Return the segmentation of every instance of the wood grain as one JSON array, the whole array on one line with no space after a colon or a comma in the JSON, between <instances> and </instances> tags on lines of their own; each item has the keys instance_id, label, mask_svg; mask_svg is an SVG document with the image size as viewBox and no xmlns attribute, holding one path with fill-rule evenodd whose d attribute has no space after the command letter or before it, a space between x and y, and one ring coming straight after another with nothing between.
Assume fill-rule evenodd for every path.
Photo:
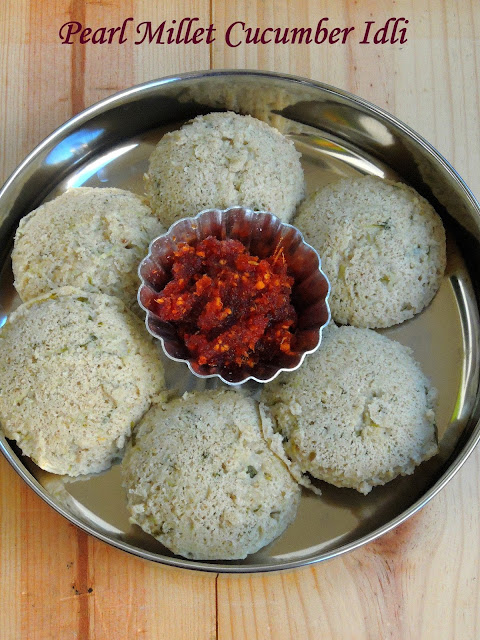
<instances>
[{"instance_id":1,"label":"wood grain","mask_svg":"<svg viewBox=\"0 0 480 640\"><path fill-rule=\"evenodd\" d=\"M350 91L386 109L415 129L436 146L466 179L475 194L480 192L480 176L471 163L476 163L480 141L480 101L478 71L480 60L480 12L475 1L435 0L416 4L410 0L353 2L330 0L320 3L315 0L305 0L295 3L284 0L273 2L234 0L228 3L213 2L213 19L220 34L234 21L243 21L249 26L264 28L272 25L276 27L314 25L325 15L329 18L328 25L342 27L354 25L356 29L347 40L347 44L319 45L246 45L235 48L228 47L222 39L218 39L213 48L213 68L260 68L291 73L321 81ZM380 26L392 16L409 18L407 44L379 45L359 45L361 30L366 21L373 20Z\"/></svg>"},{"instance_id":2,"label":"wood grain","mask_svg":"<svg viewBox=\"0 0 480 640\"><path fill-rule=\"evenodd\" d=\"M377 1L255 0L186 0L175 2L144 0L70 0L8 0L0 5L0 129L3 134L0 149L0 179L4 180L33 147L70 116L94 102L132 84L187 70L229 67L262 68L306 76L349 90L394 113L439 148L478 196L480 192L480 85L478 75L480 56L480 9L474 0ZM419 514L383 538L348 555L317 566L278 574L233 577L177 571L142 561L113 549L71 526L29 490L2 457L0 464L0 636L1 640L164 638L276 640L295 639L403 640L423 638L473 640L480 637L480 453L476 451L449 485ZM364 46L354 38L345 45L248 45L230 48L222 41L226 26L239 19L253 26L312 26L325 15L332 26L362 25L373 18L379 23L392 16L409 18L407 45ZM214 45L133 45L98 47L60 44L57 28L71 18L94 25L116 25L129 16L154 23L195 15L205 24L215 23L218 36Z\"/></svg>"},{"instance_id":3,"label":"wood grain","mask_svg":"<svg viewBox=\"0 0 480 640\"><path fill-rule=\"evenodd\" d=\"M165 76L193 70L202 70L210 68L210 49L208 44L195 45L190 43L185 45L176 45L160 46L144 44L135 47L134 56L134 64L135 82L141 82ZM179 2L152 2L152 0L140 0L135 2L137 21L151 20L156 26L166 19L169 25L174 18L178 22L184 17L200 18L198 24L209 25L211 21L210 14L210 0L183 0Z\"/></svg>"},{"instance_id":4,"label":"wood grain","mask_svg":"<svg viewBox=\"0 0 480 640\"><path fill-rule=\"evenodd\" d=\"M95 540L89 538L89 573L93 591L90 600L90 634L83 637L98 639L163 638L173 639L196 638L215 639L216 618L215 587L215 575L181 571L164 567L132 557Z\"/></svg>"}]
</instances>

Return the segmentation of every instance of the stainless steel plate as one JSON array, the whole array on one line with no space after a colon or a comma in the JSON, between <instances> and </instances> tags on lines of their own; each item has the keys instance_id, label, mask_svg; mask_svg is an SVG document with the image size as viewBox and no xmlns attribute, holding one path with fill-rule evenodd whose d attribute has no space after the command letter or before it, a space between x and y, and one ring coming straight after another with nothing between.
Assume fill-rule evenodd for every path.
<instances>
[{"instance_id":1,"label":"stainless steel plate","mask_svg":"<svg viewBox=\"0 0 480 640\"><path fill-rule=\"evenodd\" d=\"M321 498L305 491L296 520L277 541L241 562L197 562L175 557L158 542L129 523L118 465L101 475L73 481L46 473L22 456L15 445L0 435L0 447L15 469L44 500L81 528L115 546L148 559L180 567L227 572L243 572L291 568L327 559L370 541L405 520L437 493L461 466L480 437L478 390L479 335L478 312L480 237L480 207L458 175L432 147L404 125L377 108L349 94L307 80L259 72L229 71L191 74L151 82L116 95L84 111L50 136L24 161L0 192L1 248L0 301L1 323L19 302L13 287L9 256L13 235L21 217L45 200L51 199L71 186L114 186L143 193L142 179L150 153L161 136L197 113L229 108L267 120L291 137L301 153L309 191L342 176L369 174L406 181L426 197L443 217L448 237L448 267L443 283L432 304L413 320L383 332L413 348L416 357L439 391L438 425L441 454L418 468L414 475L398 479L365 495L323 484ZM216 384L195 379L183 365L168 362L168 384L180 391Z\"/></svg>"}]
</instances>

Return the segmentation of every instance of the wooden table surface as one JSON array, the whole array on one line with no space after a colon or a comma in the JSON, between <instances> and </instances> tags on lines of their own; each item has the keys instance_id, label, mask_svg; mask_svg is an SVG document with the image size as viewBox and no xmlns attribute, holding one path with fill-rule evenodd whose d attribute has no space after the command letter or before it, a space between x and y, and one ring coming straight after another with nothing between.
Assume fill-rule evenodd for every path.
<instances>
[{"instance_id":1,"label":"wooden table surface","mask_svg":"<svg viewBox=\"0 0 480 640\"><path fill-rule=\"evenodd\" d=\"M4 181L26 154L57 126L85 107L121 89L146 80L190 70L214 68L256 68L286 72L319 80L346 89L390 111L434 144L455 167L475 193L480 196L480 119L479 115L480 5L474 0L299 1L275 0L186 0L175 2L164 0L3 0L0 7L0 182ZM175 570L128 556L76 529L34 495L0 455L0 639L119 640L126 638L278 639L476 639L480 637L480 453L478 449L449 484L423 511L383 538L352 553L321 565L276 574L233 577ZM244 45L228 48L220 34L236 19L255 26L314 26L322 16L329 16L331 25L360 27L370 19L381 25L391 16L409 19L406 44L359 45L357 37L342 45ZM215 23L219 36L213 44L156 46L152 44L62 45L57 34L61 24L73 19L87 26L118 26L128 16L158 24L187 16L200 18L200 23Z\"/></svg>"}]
</instances>

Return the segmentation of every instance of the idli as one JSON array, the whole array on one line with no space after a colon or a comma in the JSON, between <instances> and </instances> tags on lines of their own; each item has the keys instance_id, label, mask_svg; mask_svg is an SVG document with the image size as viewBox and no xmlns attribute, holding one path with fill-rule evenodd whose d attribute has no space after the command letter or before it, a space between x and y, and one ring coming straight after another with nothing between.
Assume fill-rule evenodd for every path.
<instances>
[{"instance_id":1,"label":"idli","mask_svg":"<svg viewBox=\"0 0 480 640\"><path fill-rule=\"evenodd\" d=\"M271 126L248 115L243 116L230 112L220 112L198 117L180 129L164 135L151 155L148 172L145 177L146 192L150 205L161 221L168 226L180 218L194 215L208 207L225 208L234 205L242 205L257 210L267 210L287 222L304 196L304 176L300 161L300 155L296 150L293 143Z\"/></svg>"},{"instance_id":2,"label":"idli","mask_svg":"<svg viewBox=\"0 0 480 640\"><path fill-rule=\"evenodd\" d=\"M302 471L339 487L351 487L366 495L374 486L384 484L397 476L411 474L418 465L438 452L434 411L436 392L413 358L410 349L369 329L330 326L326 331L320 349L308 357L300 370L264 386L262 400L270 410L276 430L282 435L284 448L288 456L299 465Z\"/></svg>"},{"instance_id":3,"label":"idli","mask_svg":"<svg viewBox=\"0 0 480 640\"><path fill-rule=\"evenodd\" d=\"M16 235L12 258L15 286L22 300L25 301L59 287L68 285L77 287L84 291L105 293L122 299L131 309L135 309L137 292L140 283L137 272L139 262L146 256L150 241L163 233L164 229L150 210L139 197L130 192L112 188L95 188L82 187L70 189L55 199L44 204L21 220Z\"/></svg>"},{"instance_id":4,"label":"idli","mask_svg":"<svg viewBox=\"0 0 480 640\"><path fill-rule=\"evenodd\" d=\"M257 402L231 390L191 394L151 408L140 423L122 464L124 483L127 493L127 504L132 520L176 554L192 559L239 559L253 553L279 536L295 517L301 490L281 460L270 451L261 435Z\"/></svg>"},{"instance_id":5,"label":"idli","mask_svg":"<svg viewBox=\"0 0 480 640\"><path fill-rule=\"evenodd\" d=\"M164 387L163 369L157 350L140 321L116 298L102 294L91 294L66 286L25 303L10 315L0 334L0 423L7 438L15 439L23 452L42 468L53 473L75 476L105 470L121 452L133 427L149 407L152 400Z\"/></svg>"},{"instance_id":6,"label":"idli","mask_svg":"<svg viewBox=\"0 0 480 640\"><path fill-rule=\"evenodd\" d=\"M373 176L341 179L323 188L304 202L300 207L294 223L303 233L307 241L315 247L321 256L322 266L332 285L330 301L332 316L337 323L367 328L387 327L403 322L421 311L430 303L441 284L446 262L446 250L445 233L441 219L429 203L412 189L403 184L389 182Z\"/></svg>"}]
</instances>

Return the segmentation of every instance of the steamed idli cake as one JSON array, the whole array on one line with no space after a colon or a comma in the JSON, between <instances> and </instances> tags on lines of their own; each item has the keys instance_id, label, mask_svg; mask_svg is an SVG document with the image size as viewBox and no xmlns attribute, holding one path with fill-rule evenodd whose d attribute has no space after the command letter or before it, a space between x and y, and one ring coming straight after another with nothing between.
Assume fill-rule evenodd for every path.
<instances>
[{"instance_id":1,"label":"steamed idli cake","mask_svg":"<svg viewBox=\"0 0 480 640\"><path fill-rule=\"evenodd\" d=\"M13 312L0 333L0 423L6 436L17 441L24 454L31 457L40 467L53 473L75 476L105 470L123 449L132 428L149 407L152 399L164 387L163 370L156 349L145 332L141 321L128 311L119 299L101 294L89 294L66 286L27 302Z\"/></svg>"},{"instance_id":2,"label":"steamed idli cake","mask_svg":"<svg viewBox=\"0 0 480 640\"><path fill-rule=\"evenodd\" d=\"M438 452L434 411L436 392L411 355L411 350L371 330L348 327L332 327L326 331L320 350L307 358L302 368L278 381L265 385L261 400L269 407L276 429L284 439L283 445L287 455L299 465L302 471L339 487L351 487L366 495L374 486L384 484L399 475L411 474L418 465Z\"/></svg>"},{"instance_id":3,"label":"steamed idli cake","mask_svg":"<svg viewBox=\"0 0 480 640\"><path fill-rule=\"evenodd\" d=\"M221 391L191 394L151 408L140 423L122 464L124 486L127 491L127 504L132 520L176 554L195 559L238 559L256 551L280 535L295 516L301 491L282 461L270 451L261 435L256 401L233 391Z\"/></svg>"},{"instance_id":4,"label":"steamed idli cake","mask_svg":"<svg viewBox=\"0 0 480 640\"><path fill-rule=\"evenodd\" d=\"M117 296L131 308L135 307L139 281L137 273L138 265L147 253L150 241L162 233L164 229L150 210L139 197L130 192L111 188L83 188L72 188L55 199L44 204L21 220L16 234L12 260L16 288L23 302L58 287L69 285L91 292L99 292Z\"/></svg>"},{"instance_id":5,"label":"steamed idli cake","mask_svg":"<svg viewBox=\"0 0 480 640\"><path fill-rule=\"evenodd\" d=\"M168 133L161 139L150 157L149 170L145 177L146 193L152 209L167 227L180 218L195 215L202 210L209 207L225 208L234 205L241 205L255 209L270 211L285 221L289 220L304 195L304 177L299 154L291 141L267 124L249 116L240 116L230 111L199 116L179 130Z\"/></svg>"},{"instance_id":6,"label":"steamed idli cake","mask_svg":"<svg viewBox=\"0 0 480 640\"><path fill-rule=\"evenodd\" d=\"M429 304L440 286L446 263L445 233L441 219L428 202L407 186L368 176L341 180L327 186L306 200L300 207L294 223L303 233L306 240L316 248L322 258L322 267L329 278L332 287L330 301L332 316L337 323L373 328L387 327L408 320Z\"/></svg>"}]
</instances>

